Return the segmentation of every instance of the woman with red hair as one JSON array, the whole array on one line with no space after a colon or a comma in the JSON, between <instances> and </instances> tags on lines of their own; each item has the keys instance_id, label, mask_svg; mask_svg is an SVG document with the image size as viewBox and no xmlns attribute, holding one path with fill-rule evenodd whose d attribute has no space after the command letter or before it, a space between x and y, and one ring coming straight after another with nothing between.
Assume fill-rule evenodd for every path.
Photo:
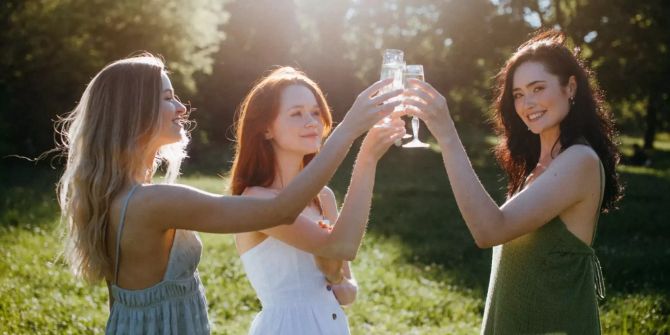
<instances>
[{"instance_id":1,"label":"woman with red hair","mask_svg":"<svg viewBox=\"0 0 670 335\"><path fill-rule=\"evenodd\" d=\"M262 310L253 321L249 334L349 334L347 318L340 306L351 304L356 298L357 286L348 261L355 259L368 219L377 162L395 140L402 137L405 131L402 121L398 119L390 127L373 127L362 143L353 171L349 188L341 212L338 212L335 196L326 186L303 211L294 224L235 235L237 248L248 277L262 304ZM324 96L317 84L304 74L289 67L283 67L272 72L253 87L241 105L236 126L237 143L231 178L233 194L273 199L317 154L332 124L330 112ZM368 90L356 99L355 106L368 98Z\"/></svg>"},{"instance_id":2,"label":"woman with red hair","mask_svg":"<svg viewBox=\"0 0 670 335\"><path fill-rule=\"evenodd\" d=\"M341 163L353 141L391 111L399 102L380 104L387 99L399 95L400 89L371 99L372 93L391 81L380 82L372 86L357 101L323 147L321 155L274 198L268 199L211 194L186 186L170 183L176 180L189 138L185 125L189 123L187 109L177 98L162 60L148 54L116 61L106 66L88 84L76 108L60 121L61 147L67 155L67 165L58 185L58 197L67 234L65 256L74 273L92 283L106 280L109 290L110 313L106 334L210 334L210 329L204 290L197 269L200 260L202 245L196 232L233 233L252 231L273 226L293 223L307 203L319 193ZM153 176L162 161L167 165L167 184L154 183Z\"/></svg>"}]
</instances>

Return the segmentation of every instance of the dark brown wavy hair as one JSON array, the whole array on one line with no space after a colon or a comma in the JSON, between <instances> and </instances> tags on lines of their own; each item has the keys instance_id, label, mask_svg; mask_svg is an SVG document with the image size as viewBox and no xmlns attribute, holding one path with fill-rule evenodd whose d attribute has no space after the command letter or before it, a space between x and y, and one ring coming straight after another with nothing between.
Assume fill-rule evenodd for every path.
<instances>
[{"instance_id":1,"label":"dark brown wavy hair","mask_svg":"<svg viewBox=\"0 0 670 335\"><path fill-rule=\"evenodd\" d=\"M501 140L495 150L499 163L509 177L507 192L508 197L519 191L523 187L524 181L539 161L540 147L539 136L529 131L523 121L516 113L513 96L513 75L520 65L527 62L541 63L549 73L558 76L560 84L566 86L570 77L575 76L577 89L568 114L560 123L560 134L558 142L562 151L575 144L586 140L595 151L603 164L605 175L605 188L601 210L605 212L615 208L622 195L623 189L616 171L620 156L614 140L617 134L612 115L604 102L604 92L600 90L593 73L576 54L572 53L566 45L566 39L564 33L554 30L543 30L535 33L528 41L524 42L507 61L496 77L495 98L492 105L492 121Z\"/></svg>"}]
</instances>

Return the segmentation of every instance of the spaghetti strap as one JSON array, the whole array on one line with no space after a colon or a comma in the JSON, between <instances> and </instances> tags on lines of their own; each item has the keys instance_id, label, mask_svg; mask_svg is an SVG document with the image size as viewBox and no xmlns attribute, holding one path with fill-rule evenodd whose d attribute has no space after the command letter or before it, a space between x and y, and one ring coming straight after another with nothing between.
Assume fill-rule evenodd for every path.
<instances>
[{"instance_id":1,"label":"spaghetti strap","mask_svg":"<svg viewBox=\"0 0 670 335\"><path fill-rule=\"evenodd\" d=\"M120 221L117 232L116 244L115 253L114 278L113 284L116 285L118 280L118 268L120 253L120 241L122 234L123 229L125 222L125 217L128 204L131 197L139 185L138 183L132 187L125 200L122 208L120 217Z\"/></svg>"},{"instance_id":2,"label":"spaghetti strap","mask_svg":"<svg viewBox=\"0 0 670 335\"><path fill-rule=\"evenodd\" d=\"M605 285L604 280L602 273L602 269L599 261L595 253L591 254L591 260L594 272L594 280L596 296L601 300L605 299L606 295ZM595 215L595 222L592 240L591 243L592 246L595 239L599 218L600 210L602 205L602 201L604 196L605 181L604 174L604 168L601 161L599 165L600 187L600 194L599 205Z\"/></svg>"},{"instance_id":3,"label":"spaghetti strap","mask_svg":"<svg viewBox=\"0 0 670 335\"><path fill-rule=\"evenodd\" d=\"M599 167L600 189L600 195L597 209L594 218L595 226L594 224L594 229L591 241L591 246L595 240L598 223L600 215L600 212L604 195L605 182L604 173L604 168L601 161L600 163L599 161Z\"/></svg>"}]
</instances>

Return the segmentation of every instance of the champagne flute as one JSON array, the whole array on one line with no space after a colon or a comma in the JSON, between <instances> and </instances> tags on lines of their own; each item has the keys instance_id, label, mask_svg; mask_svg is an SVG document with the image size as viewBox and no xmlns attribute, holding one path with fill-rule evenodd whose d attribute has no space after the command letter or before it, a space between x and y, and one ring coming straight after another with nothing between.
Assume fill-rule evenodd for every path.
<instances>
[{"instance_id":1,"label":"champagne flute","mask_svg":"<svg viewBox=\"0 0 670 335\"><path fill-rule=\"evenodd\" d=\"M413 136L413 140L401 146L407 148L425 148L430 145L419 140L419 132L420 122L419 117L413 116L411 122ZM422 65L407 65L405 70L404 75L405 80L410 79L415 79L419 80L424 81L424 71ZM409 85L407 82L405 86Z\"/></svg>"},{"instance_id":2,"label":"champagne flute","mask_svg":"<svg viewBox=\"0 0 670 335\"><path fill-rule=\"evenodd\" d=\"M403 77L405 66L405 62L403 61L404 55L403 50L391 49L386 49L383 54L383 61L381 71L381 80L393 78L392 84L385 87L380 90L380 95L396 89L400 89L404 87ZM392 120L388 116L384 118L381 126L388 126Z\"/></svg>"}]
</instances>

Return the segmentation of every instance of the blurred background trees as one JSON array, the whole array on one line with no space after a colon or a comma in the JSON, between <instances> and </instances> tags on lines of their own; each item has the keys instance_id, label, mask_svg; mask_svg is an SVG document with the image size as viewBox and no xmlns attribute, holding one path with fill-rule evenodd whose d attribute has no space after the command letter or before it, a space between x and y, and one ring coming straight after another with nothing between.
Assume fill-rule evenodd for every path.
<instances>
[{"instance_id":1,"label":"blurred background trees","mask_svg":"<svg viewBox=\"0 0 670 335\"><path fill-rule=\"evenodd\" d=\"M382 49L397 48L404 50L409 63L424 64L427 80L448 97L454 118L463 125L481 128L490 103L492 78L512 51L537 27L556 27L564 31L595 71L623 132L644 137L646 147L652 149L655 133L670 130L669 56L670 28L663 17L670 13L670 3L662 0L635 1L613 0L349 0L345 1L273 0L240 1L226 0L195 0L186 2L174 0L5 0L0 5L0 158L11 154L33 157L53 147L53 120L73 108L90 78L108 62L145 50L164 57L172 74L177 93L199 109L192 115L199 123L190 152L196 162L208 153L227 147L232 135L230 127L237 106L254 81L276 65L297 66L318 82L327 94L337 121L344 114L359 91L378 79Z\"/></svg>"}]
</instances>

